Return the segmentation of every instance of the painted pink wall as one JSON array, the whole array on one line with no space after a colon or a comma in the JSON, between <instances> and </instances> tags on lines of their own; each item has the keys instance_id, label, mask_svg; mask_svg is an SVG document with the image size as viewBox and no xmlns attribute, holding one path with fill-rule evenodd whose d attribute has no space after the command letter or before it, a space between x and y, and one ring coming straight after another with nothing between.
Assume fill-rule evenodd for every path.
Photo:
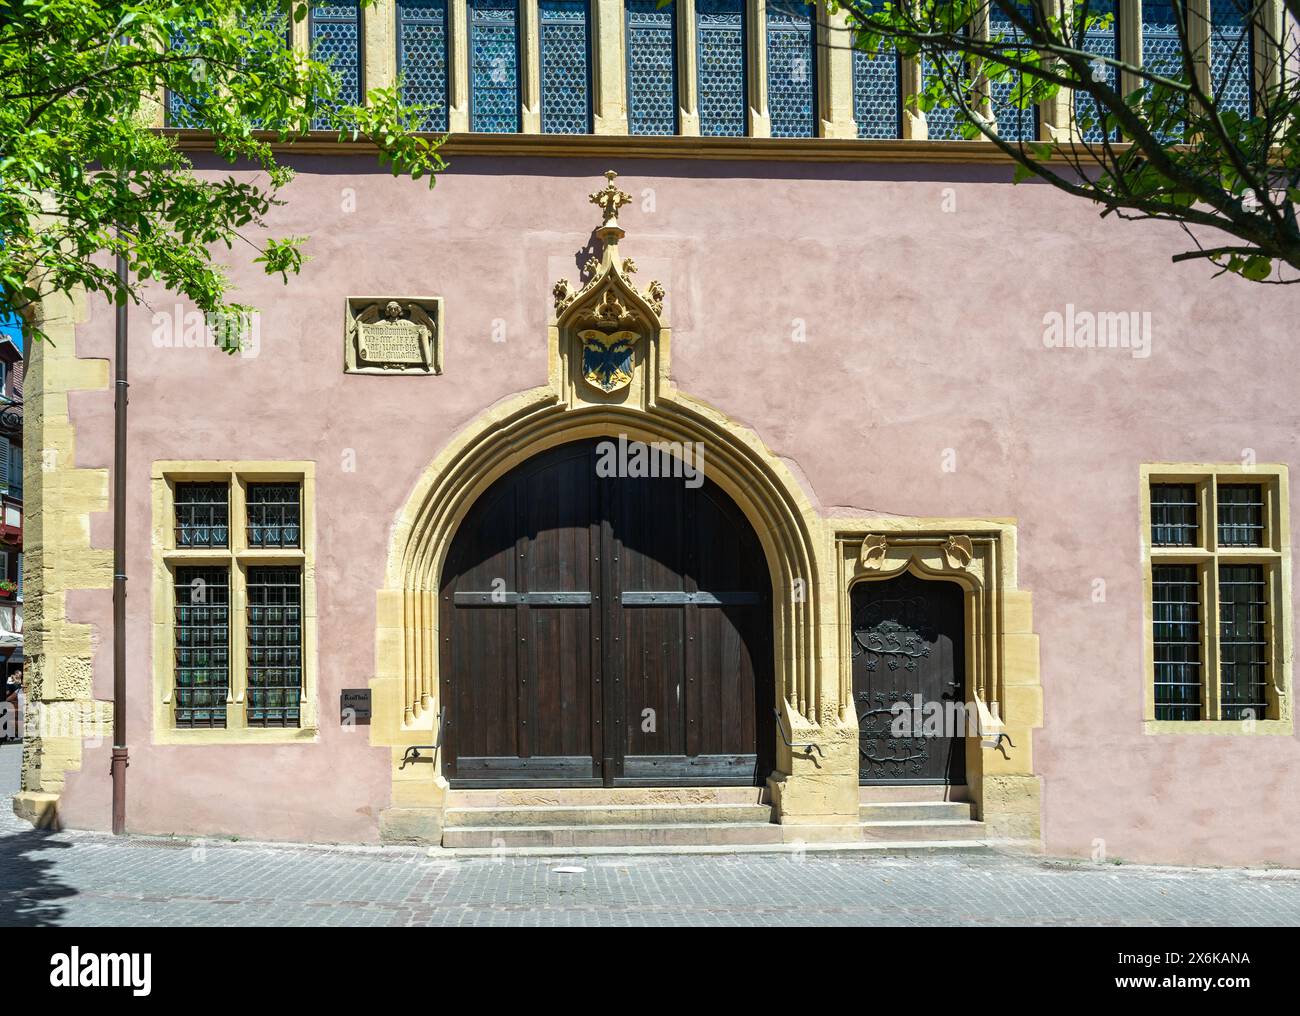
<instances>
[{"instance_id":1,"label":"painted pink wall","mask_svg":"<svg viewBox=\"0 0 1300 1016\"><path fill-rule=\"evenodd\" d=\"M667 286L676 383L749 425L809 483L822 509L857 508L905 515L1014 516L1020 520L1020 584L1035 594L1035 627L1041 638L1046 727L1035 735L1035 761L1044 783L1044 836L1049 852L1087 855L1101 838L1110 857L1177 862L1300 864L1300 754L1295 737L1144 737L1138 464L1158 460L1238 461L1247 447L1263 462L1297 463L1300 421L1295 399L1300 292L1252 285L1168 260L1186 241L1174 227L1101 221L1091 207L1034 184L1011 185L1003 168L626 161L619 183L637 199L622 214L624 253ZM164 293L132 312L129 655L132 664L130 826L140 831L324 840L373 840L389 794L388 751L341 731L335 719L340 688L364 686L374 669L374 590L381 585L391 525L424 467L460 428L495 401L544 382L551 285L562 275L574 280L598 212L586 200L608 165L585 160L459 158L434 190L377 173L364 157L294 159L299 174L272 220L277 233L309 234L311 261L287 288L241 264L238 297L263 309L258 357L152 346L150 314L177 304ZM320 743L277 747L150 746L150 462L179 459L314 459L317 463L320 700L323 725ZM388 294L445 296L446 372L436 379L347 376L341 370L344 296ZM1045 349L1042 317L1070 303L1087 310L1151 312L1153 351ZM71 825L108 824L107 745L70 778L64 814ZM89 392L72 397L80 467L111 462L111 395ZM78 337L80 356L108 356L113 316L100 303ZM68 613L109 632L108 593L74 593ZM111 697L110 655L97 653L96 695ZM92 525L96 547L112 541L107 514ZM1106 581L1106 603L1091 602L1096 578ZM956 472L942 470L945 449L956 452Z\"/></svg>"}]
</instances>

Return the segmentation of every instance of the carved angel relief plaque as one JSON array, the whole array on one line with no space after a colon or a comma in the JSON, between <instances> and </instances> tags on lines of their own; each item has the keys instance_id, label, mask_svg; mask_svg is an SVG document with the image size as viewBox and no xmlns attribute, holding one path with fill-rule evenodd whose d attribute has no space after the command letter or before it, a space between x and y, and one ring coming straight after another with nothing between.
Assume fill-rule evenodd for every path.
<instances>
[{"instance_id":1,"label":"carved angel relief plaque","mask_svg":"<svg viewBox=\"0 0 1300 1016\"><path fill-rule=\"evenodd\" d=\"M347 300L347 331L345 343L345 371L350 373L427 375L442 373L442 298L375 298L354 297Z\"/></svg>"}]
</instances>

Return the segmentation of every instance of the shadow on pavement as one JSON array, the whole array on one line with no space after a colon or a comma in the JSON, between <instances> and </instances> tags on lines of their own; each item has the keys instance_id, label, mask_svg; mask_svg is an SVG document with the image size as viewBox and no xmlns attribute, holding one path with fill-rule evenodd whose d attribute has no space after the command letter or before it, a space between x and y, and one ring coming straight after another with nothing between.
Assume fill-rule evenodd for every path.
<instances>
[{"instance_id":1,"label":"shadow on pavement","mask_svg":"<svg viewBox=\"0 0 1300 1016\"><path fill-rule=\"evenodd\" d=\"M58 838L53 831L32 828L28 823L12 815L12 794L18 791L21 757L21 743L0 744L0 808L5 811L0 816L0 927L60 925L67 915L67 909L59 901L76 895L77 889L62 882L56 871L56 851L69 848L71 844ZM44 856L35 856L46 851L51 852Z\"/></svg>"},{"instance_id":2,"label":"shadow on pavement","mask_svg":"<svg viewBox=\"0 0 1300 1016\"><path fill-rule=\"evenodd\" d=\"M62 882L55 873L56 861L53 856L34 856L42 852L67 849L72 845L57 839L53 833L44 830L30 829L25 831L8 831L0 835L0 926L51 926L61 924L67 911L60 901L76 894L76 889ZM0 798L6 805L8 798Z\"/></svg>"}]
</instances>

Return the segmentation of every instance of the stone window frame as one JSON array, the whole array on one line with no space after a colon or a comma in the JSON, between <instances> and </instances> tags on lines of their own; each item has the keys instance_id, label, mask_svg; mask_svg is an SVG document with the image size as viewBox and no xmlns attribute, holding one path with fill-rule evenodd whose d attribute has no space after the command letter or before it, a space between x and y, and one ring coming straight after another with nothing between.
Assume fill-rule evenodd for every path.
<instances>
[{"instance_id":1,"label":"stone window frame","mask_svg":"<svg viewBox=\"0 0 1300 1016\"><path fill-rule=\"evenodd\" d=\"M151 475L153 515L153 719L152 744L168 744L312 742L319 737L317 634L315 500L315 463L307 461L181 461L155 461ZM174 723L174 645L175 571L185 566L216 566L230 569L230 661L227 726L223 728L179 728ZM303 611L301 724L296 727L247 726L246 714L247 664L246 647L247 569L260 566L293 566L301 569ZM229 539L225 548L177 548L175 540L175 492L177 484L191 482L227 482L230 490ZM300 547L255 549L247 545L246 494L249 483L297 483L301 490Z\"/></svg>"},{"instance_id":2,"label":"stone window frame","mask_svg":"<svg viewBox=\"0 0 1300 1016\"><path fill-rule=\"evenodd\" d=\"M1276 464L1151 463L1140 466L1140 533L1142 564L1142 602L1144 697L1143 726L1145 734L1289 735L1293 733L1293 667L1292 579L1288 466ZM1219 564L1263 564L1269 591L1268 659L1272 676L1268 688L1268 717L1251 721L1218 719L1220 687L1218 568ZM1197 720L1159 720L1155 718L1155 692L1153 566L1159 564L1196 565L1200 582L1201 611L1202 705L1204 718ZM1221 548L1218 544L1217 487L1219 483L1259 483L1264 493L1267 546ZM1151 529L1151 486L1162 483L1193 484L1197 491L1199 530L1196 546L1160 546L1153 543Z\"/></svg>"}]
</instances>

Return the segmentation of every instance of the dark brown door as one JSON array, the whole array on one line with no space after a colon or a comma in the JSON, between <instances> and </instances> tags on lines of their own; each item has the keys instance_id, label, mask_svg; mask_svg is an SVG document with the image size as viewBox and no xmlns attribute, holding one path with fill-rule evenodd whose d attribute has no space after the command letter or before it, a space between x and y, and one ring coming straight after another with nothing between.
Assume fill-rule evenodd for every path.
<instances>
[{"instance_id":1,"label":"dark brown door","mask_svg":"<svg viewBox=\"0 0 1300 1016\"><path fill-rule=\"evenodd\" d=\"M472 508L453 539L441 582L441 665L443 700L447 705L445 769L455 786L754 784L767 778L773 759L770 579L758 539L739 509L710 481L692 487L681 477L605 477L596 470L598 440L565 445L536 457L495 483Z\"/></svg>"},{"instance_id":2,"label":"dark brown door","mask_svg":"<svg viewBox=\"0 0 1300 1016\"><path fill-rule=\"evenodd\" d=\"M852 591L852 672L860 732L859 776L862 784L965 784L965 718L964 591L956 583L922 579L906 574L892 579L860 583Z\"/></svg>"}]
</instances>

